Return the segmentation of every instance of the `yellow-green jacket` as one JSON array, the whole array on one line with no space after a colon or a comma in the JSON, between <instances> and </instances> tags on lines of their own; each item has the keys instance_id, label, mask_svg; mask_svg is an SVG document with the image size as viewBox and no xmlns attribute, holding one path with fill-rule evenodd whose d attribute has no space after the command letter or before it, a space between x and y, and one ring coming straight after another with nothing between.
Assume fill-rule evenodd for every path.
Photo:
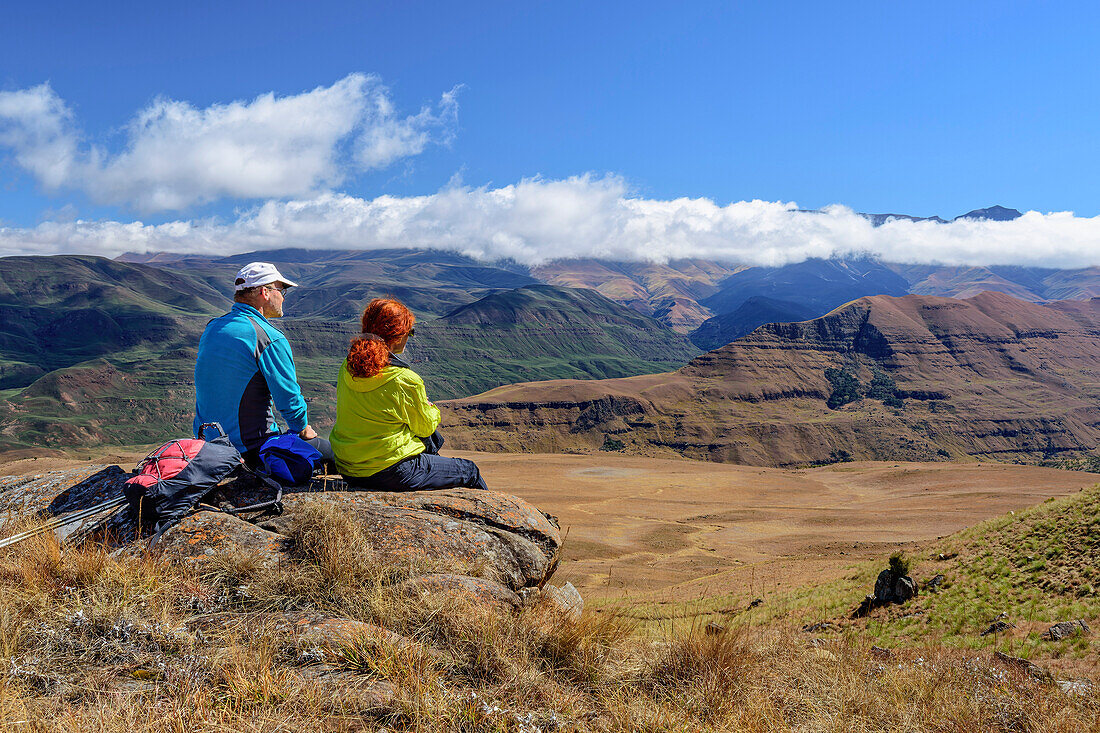
<instances>
[{"instance_id":1,"label":"yellow-green jacket","mask_svg":"<svg viewBox=\"0 0 1100 733\"><path fill-rule=\"evenodd\" d=\"M358 378L349 374L345 361L340 370L337 382L337 416L330 440L340 474L361 477L370 476L404 459L424 451L426 445L418 438L430 436L440 423L440 410L428 401L423 381L415 372L402 366L388 366L372 377ZM400 363L399 359L391 358L391 363Z\"/></svg>"}]
</instances>

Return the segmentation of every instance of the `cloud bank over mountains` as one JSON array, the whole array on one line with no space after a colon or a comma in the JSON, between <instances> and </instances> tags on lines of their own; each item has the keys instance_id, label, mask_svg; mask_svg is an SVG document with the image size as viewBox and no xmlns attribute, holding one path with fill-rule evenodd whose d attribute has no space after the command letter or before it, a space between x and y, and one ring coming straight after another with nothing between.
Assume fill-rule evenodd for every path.
<instances>
[{"instance_id":1,"label":"cloud bank over mountains","mask_svg":"<svg viewBox=\"0 0 1100 733\"><path fill-rule=\"evenodd\" d=\"M259 95L255 99L201 107L161 97L137 113L122 130L123 143L114 150L86 142L72 110L48 84L0 94L0 150L48 191L81 190L92 202L129 207L143 213L180 212L180 219L151 225L138 221L47 221L33 227L0 227L0 255L86 253L114 256L129 251L216 254L291 247L357 249L409 247L447 249L487 260L508 258L531 265L558 258L591 257L635 262L694 257L773 267L814 257L869 255L892 261L954 265L1010 264L1070 268L1100 264L1100 218L1079 218L1070 213L1029 212L1014 221L960 220L948 223L894 219L878 227L844 205L806 212L791 202L743 201L722 205L706 198L641 199L620 176L581 175L559 180L532 178L497 187L450 185L428 196L360 198L337 189L362 172L381 168L453 139L458 115L457 87L415 114L398 113L386 86L374 75L353 73L331 85L291 96ZM186 217L187 208L219 200L254 201L233 219Z\"/></svg>"},{"instance_id":2,"label":"cloud bank over mountains","mask_svg":"<svg viewBox=\"0 0 1100 733\"><path fill-rule=\"evenodd\" d=\"M421 153L430 143L450 141L457 115L457 88L443 94L437 105L403 117L396 112L388 90L375 75L353 73L330 86L291 96L261 95L250 101L235 101L199 109L186 102L159 98L137 113L124 128L125 144L115 153L98 145L85 145L73 112L47 83L14 92L0 92L0 146L9 149L15 163L32 175L46 190L80 189L95 203L130 206L144 213L177 210L225 198L258 199L304 196L332 188L356 173L385 167L397 160Z\"/></svg>"},{"instance_id":3,"label":"cloud bank over mountains","mask_svg":"<svg viewBox=\"0 0 1100 733\"><path fill-rule=\"evenodd\" d=\"M809 258L868 254L890 261L960 265L1007 264L1071 268L1100 264L1100 218L1079 218L1070 213L1029 212L1014 221L960 220L948 223L895 219L875 228L866 218L841 205L814 212L800 211L794 202L741 201L722 206L706 198L663 200L636 198L621 178L581 176L562 180L531 179L498 188L449 187L429 196L361 198L331 191L308 198L264 202L231 221L181 220L157 225L108 221L47 222L32 228L0 228L0 254L94 253L112 257L123 252L169 251L210 254L290 247L356 249L409 247L453 250L486 260L509 258L529 264L570 257L593 257L632 261L659 261L692 256L765 266L781 265Z\"/></svg>"}]
</instances>

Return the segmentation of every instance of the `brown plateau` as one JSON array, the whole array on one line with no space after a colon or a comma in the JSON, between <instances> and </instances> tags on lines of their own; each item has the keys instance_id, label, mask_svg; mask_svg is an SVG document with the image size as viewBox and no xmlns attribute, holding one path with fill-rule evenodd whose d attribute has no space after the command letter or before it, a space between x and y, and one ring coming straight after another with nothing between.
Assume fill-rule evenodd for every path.
<instances>
[{"instance_id":1,"label":"brown plateau","mask_svg":"<svg viewBox=\"0 0 1100 733\"><path fill-rule=\"evenodd\" d=\"M1036 459L1082 454L1100 443L1100 299L1035 304L994 291L963 300L926 296L860 298L810 322L767 324L742 339L699 357L677 372L607 380L560 380L504 386L476 396L441 403L448 437L454 448L487 451L585 452L621 443L626 453L653 456L680 456L720 462L768 466L823 464L850 457L857 460ZM833 389L824 372L829 368L846 368L866 386L877 369L891 376L905 405L897 410L869 397L833 410L825 404Z\"/></svg>"}]
</instances>

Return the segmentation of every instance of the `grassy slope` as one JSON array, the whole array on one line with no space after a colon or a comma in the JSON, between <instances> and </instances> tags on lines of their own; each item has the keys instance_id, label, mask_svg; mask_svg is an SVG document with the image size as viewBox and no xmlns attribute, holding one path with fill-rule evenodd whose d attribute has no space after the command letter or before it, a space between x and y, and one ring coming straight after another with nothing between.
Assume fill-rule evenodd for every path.
<instances>
[{"instance_id":1,"label":"grassy slope","mask_svg":"<svg viewBox=\"0 0 1100 733\"><path fill-rule=\"evenodd\" d=\"M844 578L765 598L762 605L747 611L752 595L749 590L694 602L672 612L690 617L732 620L752 626L777 625L795 628L826 620L834 627L814 633L818 636L832 632L852 633L869 642L891 647L939 645L972 650L996 648L1024 658L1065 658L1096 661L1100 646L1100 586L1100 484L1072 496L1050 500L1023 511L990 520L937 541L908 549L911 575L921 587L939 573L945 576L940 592L923 591L910 603L876 610L865 619L849 619L850 614L872 590L878 573L887 566L887 558L854 566ZM1039 637L1052 623L1086 619L1095 634L1054 642ZM979 635L1002 611L1016 628L1002 634ZM633 612L640 617L670 616L670 610L641 606ZM936 558L957 554L944 561Z\"/></svg>"}]
</instances>

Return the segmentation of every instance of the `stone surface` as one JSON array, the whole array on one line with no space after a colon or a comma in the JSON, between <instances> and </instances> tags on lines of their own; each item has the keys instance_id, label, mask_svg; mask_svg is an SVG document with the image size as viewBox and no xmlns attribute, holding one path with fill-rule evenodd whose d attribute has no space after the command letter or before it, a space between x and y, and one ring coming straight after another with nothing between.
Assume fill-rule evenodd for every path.
<instances>
[{"instance_id":1,"label":"stone surface","mask_svg":"<svg viewBox=\"0 0 1100 733\"><path fill-rule=\"evenodd\" d=\"M915 597L918 593L916 584L910 576L904 575L893 569L886 569L881 572L876 579L873 595L868 595L857 609L852 614L852 618L859 618L867 615L875 609L885 605L894 604L902 604Z\"/></svg>"},{"instance_id":2,"label":"stone surface","mask_svg":"<svg viewBox=\"0 0 1100 733\"><path fill-rule=\"evenodd\" d=\"M942 587L943 583L946 579L945 574L938 574L924 583L924 588L927 592L938 593Z\"/></svg>"},{"instance_id":3,"label":"stone surface","mask_svg":"<svg viewBox=\"0 0 1100 733\"><path fill-rule=\"evenodd\" d=\"M274 632L292 636L302 654L302 661L338 662L341 650L352 644L366 644L378 650L425 656L442 665L451 661L444 653L377 625L352 619L338 618L316 613L287 611L252 613L219 612L196 617L189 622L188 630L202 634L221 631L249 636Z\"/></svg>"},{"instance_id":4,"label":"stone surface","mask_svg":"<svg viewBox=\"0 0 1100 733\"><path fill-rule=\"evenodd\" d=\"M122 485L131 475L117 466L91 465L77 469L0 478L0 533L7 523L16 519L39 517L43 519L63 519L75 511L87 509L122 495ZM77 539L99 528L111 514L120 514L125 510L105 510L66 526L58 528L55 532L60 540Z\"/></svg>"},{"instance_id":5,"label":"stone surface","mask_svg":"<svg viewBox=\"0 0 1100 733\"><path fill-rule=\"evenodd\" d=\"M226 554L242 554L256 557L266 566L273 566L279 562L286 543L283 537L246 522L232 515L214 511L200 511L187 516L164 533L155 547L155 551L190 564L206 562L216 556ZM142 546L140 542L134 546Z\"/></svg>"},{"instance_id":6,"label":"stone surface","mask_svg":"<svg viewBox=\"0 0 1100 733\"><path fill-rule=\"evenodd\" d=\"M912 578L907 575L903 575L891 569L881 571L876 580L874 591L875 598L882 604L892 603L901 605L917 595L917 587Z\"/></svg>"},{"instance_id":7,"label":"stone surface","mask_svg":"<svg viewBox=\"0 0 1100 733\"><path fill-rule=\"evenodd\" d=\"M520 607L523 603L522 599L514 592L500 583L490 580L462 575L441 573L418 576L403 582L403 588L409 593L415 595L458 595L480 603L494 604L503 607L514 609Z\"/></svg>"},{"instance_id":8,"label":"stone surface","mask_svg":"<svg viewBox=\"0 0 1100 733\"><path fill-rule=\"evenodd\" d=\"M1049 672L1028 660L1012 656L999 651L994 651L993 659L1013 669L1020 671L1037 680L1047 682L1054 681Z\"/></svg>"},{"instance_id":9,"label":"stone surface","mask_svg":"<svg viewBox=\"0 0 1100 733\"><path fill-rule=\"evenodd\" d=\"M309 501L329 502L355 518L367 532L375 551L392 563L419 566L426 570L444 570L479 576L498 581L514 591L524 587L543 585L557 567L561 538L559 530L545 515L523 500L502 494L464 489L443 491L399 493L334 491L318 493L288 493L284 499L285 512L281 516L263 520L261 526L276 532L285 531L293 521L294 511Z\"/></svg>"},{"instance_id":10,"label":"stone surface","mask_svg":"<svg viewBox=\"0 0 1100 733\"><path fill-rule=\"evenodd\" d=\"M1002 619L998 619L990 624L986 629L980 632L980 636L986 636L991 634L1000 633L1016 627L1012 623Z\"/></svg>"}]
</instances>

